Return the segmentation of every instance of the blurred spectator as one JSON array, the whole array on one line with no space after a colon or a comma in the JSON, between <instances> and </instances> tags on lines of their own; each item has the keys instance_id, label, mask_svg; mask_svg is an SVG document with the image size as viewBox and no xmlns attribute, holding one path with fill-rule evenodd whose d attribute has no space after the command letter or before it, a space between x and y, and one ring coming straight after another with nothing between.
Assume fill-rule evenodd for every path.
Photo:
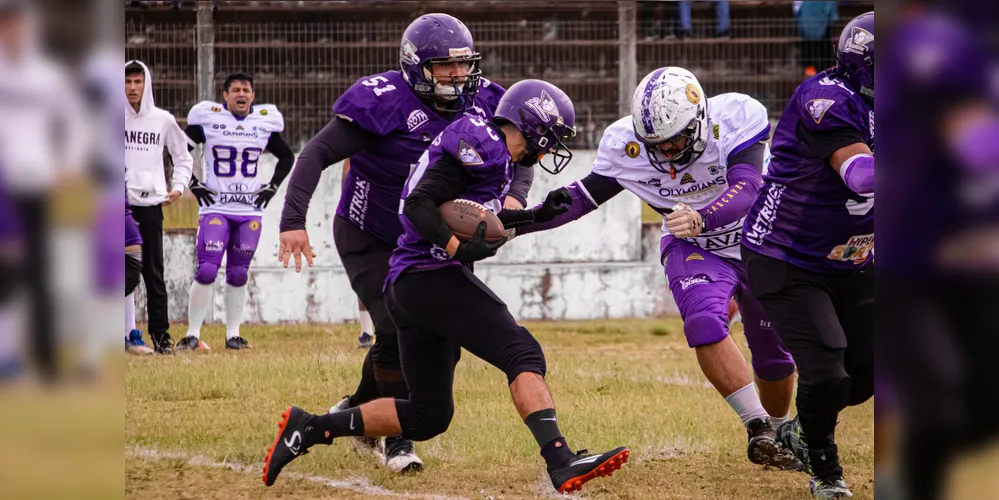
<instances>
[{"instance_id":1,"label":"blurred spectator","mask_svg":"<svg viewBox=\"0 0 999 500\"><path fill-rule=\"evenodd\" d=\"M799 31L802 38L800 45L801 57L806 77L814 76L817 72L833 65L834 61L833 41L830 36L832 23L838 19L838 9L836 1L794 1L793 6L794 14L799 23Z\"/></svg>"},{"instance_id":2,"label":"blurred spectator","mask_svg":"<svg viewBox=\"0 0 999 500\"><path fill-rule=\"evenodd\" d=\"M718 24L715 37L722 39L726 39L730 38L730 26L729 1L715 1L715 6ZM691 1L682 1L678 3L681 28L676 36L681 39L689 37L692 32L691 5Z\"/></svg>"}]
</instances>

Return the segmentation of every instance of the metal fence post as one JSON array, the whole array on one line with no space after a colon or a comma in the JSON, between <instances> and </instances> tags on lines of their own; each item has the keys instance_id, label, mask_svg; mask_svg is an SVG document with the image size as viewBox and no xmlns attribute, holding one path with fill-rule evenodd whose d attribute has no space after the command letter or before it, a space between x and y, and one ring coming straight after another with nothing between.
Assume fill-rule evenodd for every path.
<instances>
[{"instance_id":1,"label":"metal fence post","mask_svg":"<svg viewBox=\"0 0 999 500\"><path fill-rule=\"evenodd\" d=\"M624 116L630 113L630 103L631 97L637 85L637 66L636 43L637 36L636 27L636 16L637 6L635 0L618 0L619 56L619 93L618 98L619 116Z\"/></svg>"},{"instance_id":2,"label":"metal fence post","mask_svg":"<svg viewBox=\"0 0 999 500\"><path fill-rule=\"evenodd\" d=\"M197 22L196 29L197 61L196 80L198 101L215 100L214 57L214 41L215 37L212 10L212 0L197 0ZM199 154L194 168L195 174L204 177L201 167L203 163Z\"/></svg>"}]
</instances>

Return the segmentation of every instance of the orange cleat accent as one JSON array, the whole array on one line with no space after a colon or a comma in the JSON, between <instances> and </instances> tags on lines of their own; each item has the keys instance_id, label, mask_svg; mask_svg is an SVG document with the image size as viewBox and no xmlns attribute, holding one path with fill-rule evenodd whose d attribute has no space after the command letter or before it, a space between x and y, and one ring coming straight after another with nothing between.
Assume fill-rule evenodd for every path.
<instances>
[{"instance_id":1,"label":"orange cleat accent","mask_svg":"<svg viewBox=\"0 0 999 500\"><path fill-rule=\"evenodd\" d=\"M279 443L282 434L288 422L291 412L292 407L288 407L282 414L282 420L278 424L279 431L271 447L269 447L265 460L262 477L263 481L266 486L271 486L273 482L268 482L268 472L271 459L275 449Z\"/></svg>"},{"instance_id":2,"label":"orange cleat accent","mask_svg":"<svg viewBox=\"0 0 999 500\"><path fill-rule=\"evenodd\" d=\"M612 475L615 470L619 470L628 460L630 453L629 449L625 449L606 460L597 467L586 474L572 478L563 483L558 489L558 493L570 493L582 490L584 484L597 477L608 477Z\"/></svg>"}]
</instances>

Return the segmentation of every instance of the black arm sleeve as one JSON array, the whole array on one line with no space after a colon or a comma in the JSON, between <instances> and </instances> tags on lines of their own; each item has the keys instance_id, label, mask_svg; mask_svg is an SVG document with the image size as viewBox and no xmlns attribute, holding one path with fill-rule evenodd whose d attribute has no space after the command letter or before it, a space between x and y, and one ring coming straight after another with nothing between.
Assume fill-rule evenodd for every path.
<instances>
[{"instance_id":1,"label":"black arm sleeve","mask_svg":"<svg viewBox=\"0 0 999 500\"><path fill-rule=\"evenodd\" d=\"M431 167L427 168L414 189L405 199L403 213L421 235L431 242L445 249L453 233L440 216L439 206L447 201L454 200L464 191L470 177L466 169L457 161L449 155L445 154Z\"/></svg>"},{"instance_id":2,"label":"black arm sleeve","mask_svg":"<svg viewBox=\"0 0 999 500\"><path fill-rule=\"evenodd\" d=\"M188 125L185 130L185 133L190 140L197 144L203 144L207 141L202 126L198 125ZM190 144L188 144L188 150L193 151L194 147Z\"/></svg>"},{"instance_id":3,"label":"black arm sleeve","mask_svg":"<svg viewBox=\"0 0 999 500\"><path fill-rule=\"evenodd\" d=\"M341 161L356 153L374 145L379 137L362 130L355 125L340 118L334 118L316 135L309 142L300 154L293 170L285 199L280 226L280 231L299 230L305 229L306 215L310 201L323 172L328 166Z\"/></svg>"},{"instance_id":4,"label":"black arm sleeve","mask_svg":"<svg viewBox=\"0 0 999 500\"><path fill-rule=\"evenodd\" d=\"M279 133L272 133L269 138L266 149L278 158L274 173L271 179L270 183L276 186L280 185L290 172L294 164L295 158L294 154L289 146Z\"/></svg>"},{"instance_id":5,"label":"black arm sleeve","mask_svg":"<svg viewBox=\"0 0 999 500\"><path fill-rule=\"evenodd\" d=\"M847 146L858 143L866 143L865 138L860 130L850 127L845 127L819 132L809 130L799 123L796 133L797 138L808 146L809 150L813 152L819 159L828 160L835 151Z\"/></svg>"},{"instance_id":6,"label":"black arm sleeve","mask_svg":"<svg viewBox=\"0 0 999 500\"><path fill-rule=\"evenodd\" d=\"M765 149L765 145L758 142L728 157L727 164L730 167L739 164L747 164L755 167L757 171L762 173Z\"/></svg>"},{"instance_id":7,"label":"black arm sleeve","mask_svg":"<svg viewBox=\"0 0 999 500\"><path fill-rule=\"evenodd\" d=\"M598 207L624 190L624 188L614 179L591 172L580 181L583 186L590 195Z\"/></svg>"},{"instance_id":8,"label":"black arm sleeve","mask_svg":"<svg viewBox=\"0 0 999 500\"><path fill-rule=\"evenodd\" d=\"M535 168L516 165L514 176L509 189L507 195L519 201L522 206L527 206L527 197L533 182L535 172Z\"/></svg>"}]
</instances>

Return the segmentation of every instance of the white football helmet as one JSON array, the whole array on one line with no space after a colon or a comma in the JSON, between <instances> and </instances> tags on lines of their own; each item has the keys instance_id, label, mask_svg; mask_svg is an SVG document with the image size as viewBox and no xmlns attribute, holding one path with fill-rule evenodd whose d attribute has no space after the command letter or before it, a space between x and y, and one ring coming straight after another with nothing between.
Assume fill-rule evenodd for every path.
<instances>
[{"instance_id":1,"label":"white football helmet","mask_svg":"<svg viewBox=\"0 0 999 500\"><path fill-rule=\"evenodd\" d=\"M677 67L664 67L653 71L642 80L634 93L631 107L634 128L637 138L646 145L650 164L659 171L665 173L669 171L675 174L677 166L681 167L691 164L706 148L706 132L708 127L707 100L699 83L693 74L685 69Z\"/></svg>"}]
</instances>

